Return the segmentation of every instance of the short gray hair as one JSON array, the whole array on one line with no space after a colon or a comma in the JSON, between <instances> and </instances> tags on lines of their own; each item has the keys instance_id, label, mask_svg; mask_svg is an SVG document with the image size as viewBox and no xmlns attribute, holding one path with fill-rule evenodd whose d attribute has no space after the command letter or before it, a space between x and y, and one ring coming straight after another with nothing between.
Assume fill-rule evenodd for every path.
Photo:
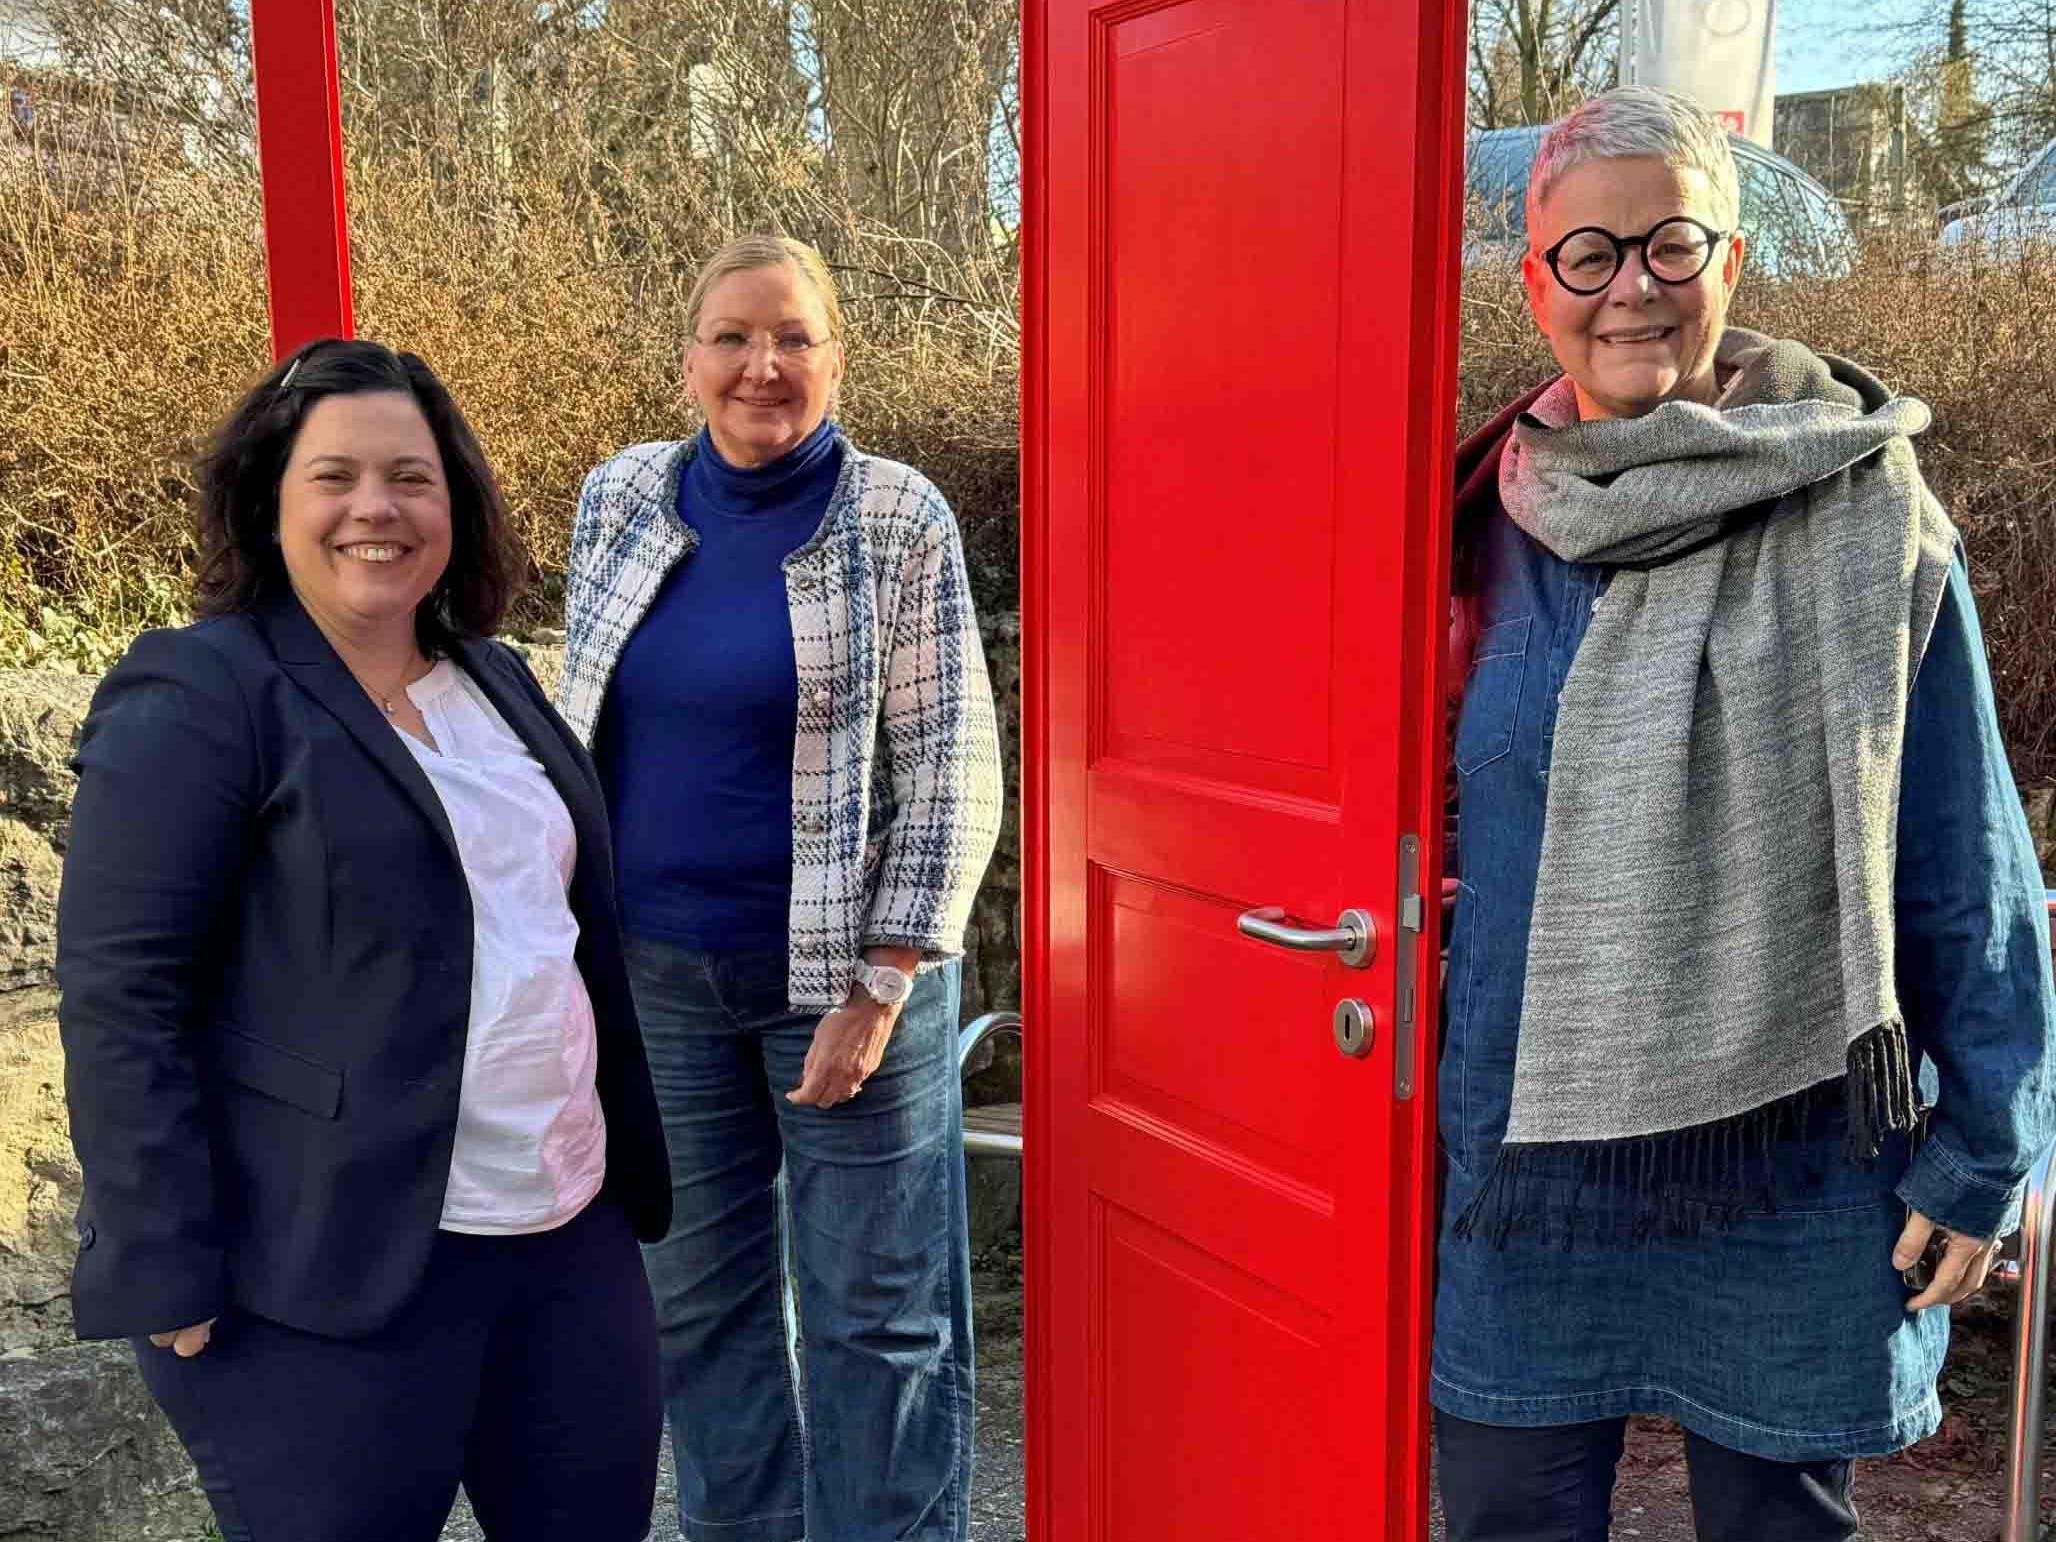
<instances>
[{"instance_id":1,"label":"short gray hair","mask_svg":"<svg viewBox=\"0 0 2056 1542\"><path fill-rule=\"evenodd\" d=\"M1529 176L1525 202L1528 229L1538 229L1536 216L1559 181L1575 167L1596 160L1654 157L1673 168L1696 168L1708 178L1714 200L1713 219L1730 232L1738 224L1740 196L1738 173L1725 128L1701 106L1678 93L1643 85L1626 85L1593 96L1549 128L1541 140Z\"/></svg>"}]
</instances>

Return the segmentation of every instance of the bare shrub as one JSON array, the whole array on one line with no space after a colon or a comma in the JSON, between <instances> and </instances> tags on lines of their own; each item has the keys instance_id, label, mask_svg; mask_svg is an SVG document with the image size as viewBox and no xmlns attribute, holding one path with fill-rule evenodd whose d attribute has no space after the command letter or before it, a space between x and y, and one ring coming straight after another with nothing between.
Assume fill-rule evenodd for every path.
<instances>
[{"instance_id":1,"label":"bare shrub","mask_svg":"<svg viewBox=\"0 0 2056 1542\"><path fill-rule=\"evenodd\" d=\"M180 615L190 547L191 460L207 429L268 360L261 221L254 166L53 155L0 161L0 531L0 662L104 665L138 627ZM623 444L697 430L677 384L683 305L696 257L733 233L715 222L667 226L660 241L622 239L616 211L598 211L578 138L517 168L443 144L369 135L350 141L351 252L359 333L424 355L450 384L491 455L535 564L521 622L552 614L581 478ZM848 219L828 232L796 230L827 245L845 288L852 354L841 417L861 445L917 463L953 498L976 550L1011 554L1017 336L1006 256L948 253ZM989 560L980 565L986 603L1009 603L1013 572Z\"/></svg>"},{"instance_id":2,"label":"bare shrub","mask_svg":"<svg viewBox=\"0 0 2056 1542\"><path fill-rule=\"evenodd\" d=\"M266 356L263 275L255 189L217 183L189 172L173 157L132 180L96 176L61 157L8 157L0 181L0 502L0 662L33 663L46 645L89 666L101 663L139 626L176 617L182 611L193 454L212 417Z\"/></svg>"}]
</instances>

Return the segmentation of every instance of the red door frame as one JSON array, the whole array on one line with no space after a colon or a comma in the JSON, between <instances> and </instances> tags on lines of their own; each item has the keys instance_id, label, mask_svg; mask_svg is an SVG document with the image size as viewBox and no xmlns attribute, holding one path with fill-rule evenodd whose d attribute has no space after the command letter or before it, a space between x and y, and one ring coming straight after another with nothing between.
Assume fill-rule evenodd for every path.
<instances>
[{"instance_id":1,"label":"red door frame","mask_svg":"<svg viewBox=\"0 0 2056 1542\"><path fill-rule=\"evenodd\" d=\"M251 24L273 359L278 359L315 338L352 336L353 325L334 24L331 0L251 0Z\"/></svg>"},{"instance_id":2,"label":"red door frame","mask_svg":"<svg viewBox=\"0 0 2056 1542\"><path fill-rule=\"evenodd\" d=\"M1421 893L1440 894L1444 790L1443 713L1449 592L1449 514L1460 293L1457 248L1462 216L1466 11L1462 0L1394 0L1415 8L1424 57L1439 60L1439 69L1422 71L1412 106L1430 149L1415 166L1415 207L1439 211L1445 241L1420 243L1413 263L1415 356L1433 361L1433 385L1408 436L1407 514L1416 527L1405 588L1420 620L1406 630L1399 676L1416 683L1403 705L1403 743L1426 733L1434 752L1402 782L1414 829L1427 837ZM1019 584L1024 618L1048 614L1049 471L1028 432L1049 410L1047 264L1049 115L1045 0L1026 0L1022 7L1022 336ZM1085 937L1056 934L1051 834L1084 811L1053 806L1052 680L1076 667L1081 638L1023 625L1022 670L1023 1003L1029 1024L1053 1020L1053 955L1082 948ZM1028 1542L1051 1542L1051 1396L1059 1347L1043 1335L1032 1303L1048 1299L1059 1260L1034 1244L1038 1217L1051 1215L1058 1202L1050 1158L1060 1135L1038 1090L1053 1084L1052 1038L1031 1029L1024 1043L1023 1090L1025 1260L1025 1482ZM1385 1451L1393 1494L1425 1494L1428 1467L1426 1401L1431 1293L1422 1292L1420 1312L1392 1329L1394 1351L1407 1369L1383 1425L1418 1435ZM1391 1172L1434 1172L1434 1084L1440 992L1423 987L1419 1003L1419 1077L1414 1101L1422 1116L1396 1122ZM1413 1255L1390 1263L1426 1276L1432 1268L1434 1216L1430 1201L1413 1230ZM1418 979L1429 980L1441 946L1439 905L1426 905ZM1386 1517L1391 1542L1427 1537L1426 1506Z\"/></svg>"},{"instance_id":3,"label":"red door frame","mask_svg":"<svg viewBox=\"0 0 2056 1542\"><path fill-rule=\"evenodd\" d=\"M251 15L273 357L319 336L351 336L353 324L333 10L330 0L252 0ZM1023 996L1030 1022L1046 1012L1051 993L1047 727L1052 638L1023 638ZM1043 233L1048 189L1043 178L1047 132L1042 15L1037 0L1023 6L1022 421L1038 422L1047 400L1041 319L1046 313ZM1439 387L1432 395L1433 420L1411 438L1410 503L1431 530L1446 530L1452 423L1438 404L1454 401L1458 289L1449 252L1424 244L1416 259L1416 292L1433 298L1418 309L1416 345L1437 360ZM1440 37L1444 70L1421 80L1416 113L1441 127L1439 154L1421 157L1415 197L1440 207L1448 230L1461 224L1464 10L1458 0L1419 0L1422 27ZM1444 687L1440 616L1447 612L1447 542L1428 540L1416 591L1430 598L1422 626L1409 630L1401 675L1420 682L1407 707L1411 730L1440 721ZM1046 1397L1052 1346L1026 1322L1026 1486L1030 1539L1048 1542ZM1025 612L1044 604L1046 478L1035 445L1025 445L1020 464L1020 583ZM1047 1039L1030 1033L1024 1062L1025 1205L1047 1209L1051 1196L1046 1154L1055 1135L1034 1089L1049 1076ZM1412 1358L1401 1428L1423 1428L1429 1324L1425 1313L1402 1328ZM1417 830L1439 833L1443 821L1440 753L1412 794ZM1434 1160L1432 1120L1412 1124L1408 1150L1392 1152L1396 1171L1421 1171ZM1423 1100L1431 1100L1436 994L1422 992ZM1032 1248L1025 1261L1029 1298L1043 1294L1055 1260ZM1425 1481L1425 1443L1389 1453L1393 1462ZM1440 893L1440 841L1430 838L1422 892ZM1432 1256L1425 1224L1406 1267L1427 1270ZM1427 906L1425 952L1432 960L1439 946L1437 906ZM1425 1535L1423 1516L1398 1517L1401 1534Z\"/></svg>"},{"instance_id":4,"label":"red door frame","mask_svg":"<svg viewBox=\"0 0 2056 1542\"><path fill-rule=\"evenodd\" d=\"M1046 480L1038 447L1027 442L1032 425L1046 421L1046 281L1047 139L1043 0L1023 0L1018 65L1021 157L1020 292L1021 358L1018 407L1023 436L1018 447L1017 586L1021 615L1047 614ZM1048 1022L1050 976L1049 687L1050 664L1046 642L1022 632L1020 657L1021 997L1025 1022ZM1025 1534L1028 1542L1050 1542L1048 1504L1050 1346L1025 1313L1026 1301L1049 1298L1052 1262L1041 1249L1023 1247L1023 1401ZM1054 1187L1046 1153L1051 1135L1049 1111L1029 1087L1048 1076L1050 1051L1041 1034L1023 1034L1021 1078L1023 1151L1021 1201L1024 1238L1036 1214L1049 1214Z\"/></svg>"}]
</instances>

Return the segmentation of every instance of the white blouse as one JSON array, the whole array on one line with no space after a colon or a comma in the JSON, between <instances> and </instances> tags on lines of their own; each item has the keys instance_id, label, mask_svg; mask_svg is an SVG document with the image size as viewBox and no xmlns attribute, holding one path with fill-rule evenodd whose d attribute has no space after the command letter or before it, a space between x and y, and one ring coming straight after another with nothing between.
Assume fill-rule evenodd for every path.
<instances>
[{"instance_id":1,"label":"white blouse","mask_svg":"<svg viewBox=\"0 0 2056 1542\"><path fill-rule=\"evenodd\" d=\"M601 1186L605 1168L605 1126L595 1086L597 1051L592 1007L574 956L579 930L566 899L577 851L569 813L541 765L466 673L445 659L408 689L437 747L396 728L434 787L454 833L472 899L474 939L471 1003L455 1139L441 1228L476 1235L549 1231L577 1216Z\"/></svg>"}]
</instances>

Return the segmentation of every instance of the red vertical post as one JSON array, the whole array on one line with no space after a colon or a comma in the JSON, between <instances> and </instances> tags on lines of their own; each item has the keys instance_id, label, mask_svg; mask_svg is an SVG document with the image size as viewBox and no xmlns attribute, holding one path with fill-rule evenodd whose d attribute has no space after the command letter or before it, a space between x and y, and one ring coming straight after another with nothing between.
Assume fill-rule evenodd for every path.
<instances>
[{"instance_id":1,"label":"red vertical post","mask_svg":"<svg viewBox=\"0 0 2056 1542\"><path fill-rule=\"evenodd\" d=\"M314 337L351 335L353 328L333 10L331 0L250 0L273 358L283 357Z\"/></svg>"}]
</instances>

